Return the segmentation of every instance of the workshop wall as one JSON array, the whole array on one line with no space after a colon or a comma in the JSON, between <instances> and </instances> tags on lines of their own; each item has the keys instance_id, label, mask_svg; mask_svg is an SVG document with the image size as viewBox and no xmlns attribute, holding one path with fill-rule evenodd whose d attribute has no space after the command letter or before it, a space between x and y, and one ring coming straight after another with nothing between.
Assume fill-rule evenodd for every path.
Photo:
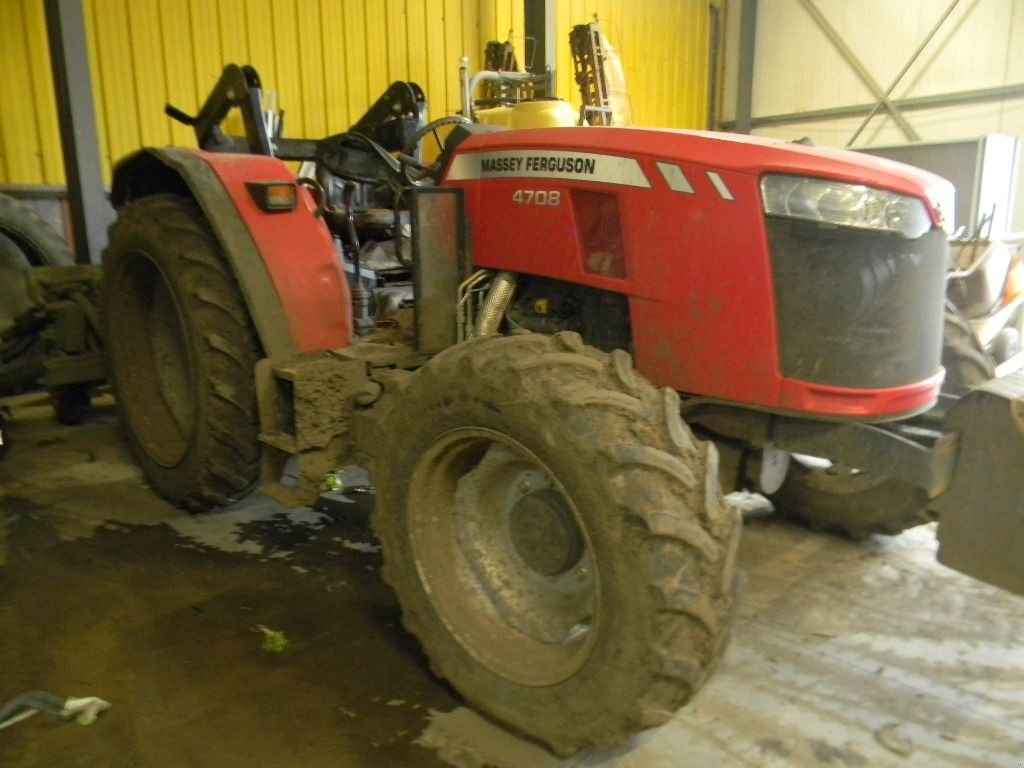
<instances>
[{"instance_id":1,"label":"workshop wall","mask_svg":"<svg viewBox=\"0 0 1024 768\"><path fill-rule=\"evenodd\" d=\"M104 171L107 181L113 162L143 145L195 145L191 130L162 115L166 101L194 114L226 63L250 63L258 69L266 91L275 90L278 105L285 110L285 135L318 137L346 129L394 79L416 80L427 93L432 118L453 113L459 109L458 62L464 52L470 56L472 70L479 68L486 41L511 39L524 60L522 0L84 0ZM578 103L568 44L570 26L598 18L624 62L636 124L704 128L707 108L708 4L706 0L558 0L558 93ZM41 0L4 0L0 5L0 65L5 73L4 110L0 117L0 184L64 184L64 175Z\"/></svg>"},{"instance_id":2,"label":"workshop wall","mask_svg":"<svg viewBox=\"0 0 1024 768\"><path fill-rule=\"evenodd\" d=\"M64 178L58 125L42 2L35 0L8 0L0 4L0 71L5 72L2 92L3 109L0 113L0 183L19 184L63 184Z\"/></svg>"},{"instance_id":3,"label":"workshop wall","mask_svg":"<svg viewBox=\"0 0 1024 768\"><path fill-rule=\"evenodd\" d=\"M756 134L787 139L806 137L821 145L845 147L863 122L863 117L824 116L814 121L801 120L757 127L757 118L817 111L876 102L875 95L817 24L804 0L773 0L758 5L752 107ZM959 0L933 38L891 91L893 100L924 98L1024 85L1024 58L1017 52L1024 37L1024 0ZM883 91L889 88L951 4L953 0L864 0L854 3L843 0L812 0L812 5L830 25ZM979 101L964 98L960 104L904 112L904 117L922 142L961 140L994 133L1024 136L1024 97ZM735 90L740 0L727 0L729 27L722 118L727 121L735 117ZM857 138L854 148L911 144L911 140L883 107ZM1014 226L1024 230L1024 195L1018 192ZM1024 188L1023 162L1017 190Z\"/></svg>"},{"instance_id":4,"label":"workshop wall","mask_svg":"<svg viewBox=\"0 0 1024 768\"><path fill-rule=\"evenodd\" d=\"M874 95L815 22L800 0L776 0L758 5L752 114L754 118L875 102ZM1024 35L1024 0L961 0L892 92L892 99L924 97L1024 83L1024 58L1016 54ZM889 87L947 8L952 0L866 0L857 4L841 0L813 0L813 4L883 90ZM904 116L925 142L995 132L1019 132L1024 99L987 102L909 112ZM804 123L822 143L842 146L850 139L863 118L855 117ZM856 146L900 143L909 140L883 108L859 138ZM774 126L756 130L758 134L791 137L804 127ZM734 116L734 77L726 76L729 89L724 102L723 119ZM730 2L731 20L738 23L738 2Z\"/></svg>"}]
</instances>

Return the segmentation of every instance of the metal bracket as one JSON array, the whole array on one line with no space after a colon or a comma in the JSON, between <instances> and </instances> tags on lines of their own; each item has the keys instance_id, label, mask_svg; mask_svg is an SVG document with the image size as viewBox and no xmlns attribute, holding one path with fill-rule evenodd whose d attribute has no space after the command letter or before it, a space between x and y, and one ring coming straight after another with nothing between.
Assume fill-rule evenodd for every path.
<instances>
[{"instance_id":1,"label":"metal bracket","mask_svg":"<svg viewBox=\"0 0 1024 768\"><path fill-rule=\"evenodd\" d=\"M463 193L462 189L422 187L413 189L412 211L414 278L414 289L416 297L416 343L418 351L429 354L437 353L457 343L459 339L459 288L469 273L469 262Z\"/></svg>"},{"instance_id":2,"label":"metal bracket","mask_svg":"<svg viewBox=\"0 0 1024 768\"><path fill-rule=\"evenodd\" d=\"M939 561L969 575L1024 596L1024 477L1020 470L1024 454L1024 373L1018 373L990 382L968 393L951 409L946 421L946 428L960 432L961 445L956 468L949 491L935 500L931 506L939 515Z\"/></svg>"},{"instance_id":3,"label":"metal bracket","mask_svg":"<svg viewBox=\"0 0 1024 768\"><path fill-rule=\"evenodd\" d=\"M726 435L758 448L769 446L788 452L826 458L835 463L867 471L921 488L932 498L942 493L948 487L956 459L958 440L957 433L934 428L930 412L911 420L881 425L857 422L825 422L796 417L742 409L723 404L694 402L684 409L684 418L719 435Z\"/></svg>"},{"instance_id":4,"label":"metal bracket","mask_svg":"<svg viewBox=\"0 0 1024 768\"><path fill-rule=\"evenodd\" d=\"M259 439L263 446L261 465L261 492L289 507L312 506L318 498L324 475L345 464L351 452L351 421L355 400L374 383L369 378L369 363L337 351L323 351L283 360L263 359L255 366L260 423Z\"/></svg>"}]
</instances>

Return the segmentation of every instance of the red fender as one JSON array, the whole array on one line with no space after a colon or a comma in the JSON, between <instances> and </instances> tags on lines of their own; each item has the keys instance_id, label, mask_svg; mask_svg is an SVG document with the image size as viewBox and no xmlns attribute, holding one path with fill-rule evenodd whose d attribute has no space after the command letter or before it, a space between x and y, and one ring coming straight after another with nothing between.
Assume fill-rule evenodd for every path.
<instances>
[{"instance_id":1,"label":"red fender","mask_svg":"<svg viewBox=\"0 0 1024 768\"><path fill-rule=\"evenodd\" d=\"M271 157L237 154L219 154L179 148L147 149L121 163L116 170L112 197L116 207L138 197L164 192L180 192L183 180L207 217L222 246L238 280L266 354L273 357L324 349L346 347L352 342L352 313L349 287L332 237L323 220L315 215L316 206L308 191L300 187L297 207L292 211L268 213L260 209L246 187L247 182L295 182L295 175L282 161Z\"/></svg>"}]
</instances>

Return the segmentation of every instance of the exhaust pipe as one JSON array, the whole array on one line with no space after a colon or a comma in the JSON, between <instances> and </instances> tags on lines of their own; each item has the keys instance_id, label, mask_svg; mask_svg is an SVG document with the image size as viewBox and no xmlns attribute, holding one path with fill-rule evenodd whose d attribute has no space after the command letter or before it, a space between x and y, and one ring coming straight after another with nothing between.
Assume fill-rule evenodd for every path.
<instances>
[{"instance_id":1,"label":"exhaust pipe","mask_svg":"<svg viewBox=\"0 0 1024 768\"><path fill-rule=\"evenodd\" d=\"M502 320L517 286L517 277L514 273L503 271L496 274L482 306L476 323L475 336L482 336L497 335L501 320Z\"/></svg>"}]
</instances>

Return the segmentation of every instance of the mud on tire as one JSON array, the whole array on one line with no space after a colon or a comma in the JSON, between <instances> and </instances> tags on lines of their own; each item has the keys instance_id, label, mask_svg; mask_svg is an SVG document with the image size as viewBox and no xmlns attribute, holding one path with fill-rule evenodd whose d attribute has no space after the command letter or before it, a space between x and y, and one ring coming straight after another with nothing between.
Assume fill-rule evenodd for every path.
<instances>
[{"instance_id":1,"label":"mud on tire","mask_svg":"<svg viewBox=\"0 0 1024 768\"><path fill-rule=\"evenodd\" d=\"M449 680L473 706L509 727L544 742L559 754L617 745L638 729L663 723L700 688L723 651L731 624L739 517L723 504L717 483L717 454L712 446L697 442L680 418L677 394L657 390L634 372L628 353L606 354L585 346L575 332L552 337L536 334L472 340L435 357L383 406L380 434L393 435L394 444L372 464L378 494L373 523L383 545L385 578L400 596L405 626L421 640L437 673Z\"/></svg>"},{"instance_id":2,"label":"mud on tire","mask_svg":"<svg viewBox=\"0 0 1024 768\"><path fill-rule=\"evenodd\" d=\"M928 499L923 490L902 482L866 473L832 467L824 470L801 465L799 457L793 457L786 480L778 492L771 497L773 504L786 515L814 530L836 534L857 541L875 534L896 535L909 528L929 522L932 518L926 507Z\"/></svg>"},{"instance_id":3,"label":"mud on tire","mask_svg":"<svg viewBox=\"0 0 1024 768\"><path fill-rule=\"evenodd\" d=\"M260 355L260 347L240 289L204 216L192 200L176 196L162 195L143 199L122 209L110 232L110 243L104 257L105 274L103 307L107 356L115 392L132 447L151 486L171 502L196 512L229 503L252 487L258 476L258 422L253 368Z\"/></svg>"}]
</instances>

